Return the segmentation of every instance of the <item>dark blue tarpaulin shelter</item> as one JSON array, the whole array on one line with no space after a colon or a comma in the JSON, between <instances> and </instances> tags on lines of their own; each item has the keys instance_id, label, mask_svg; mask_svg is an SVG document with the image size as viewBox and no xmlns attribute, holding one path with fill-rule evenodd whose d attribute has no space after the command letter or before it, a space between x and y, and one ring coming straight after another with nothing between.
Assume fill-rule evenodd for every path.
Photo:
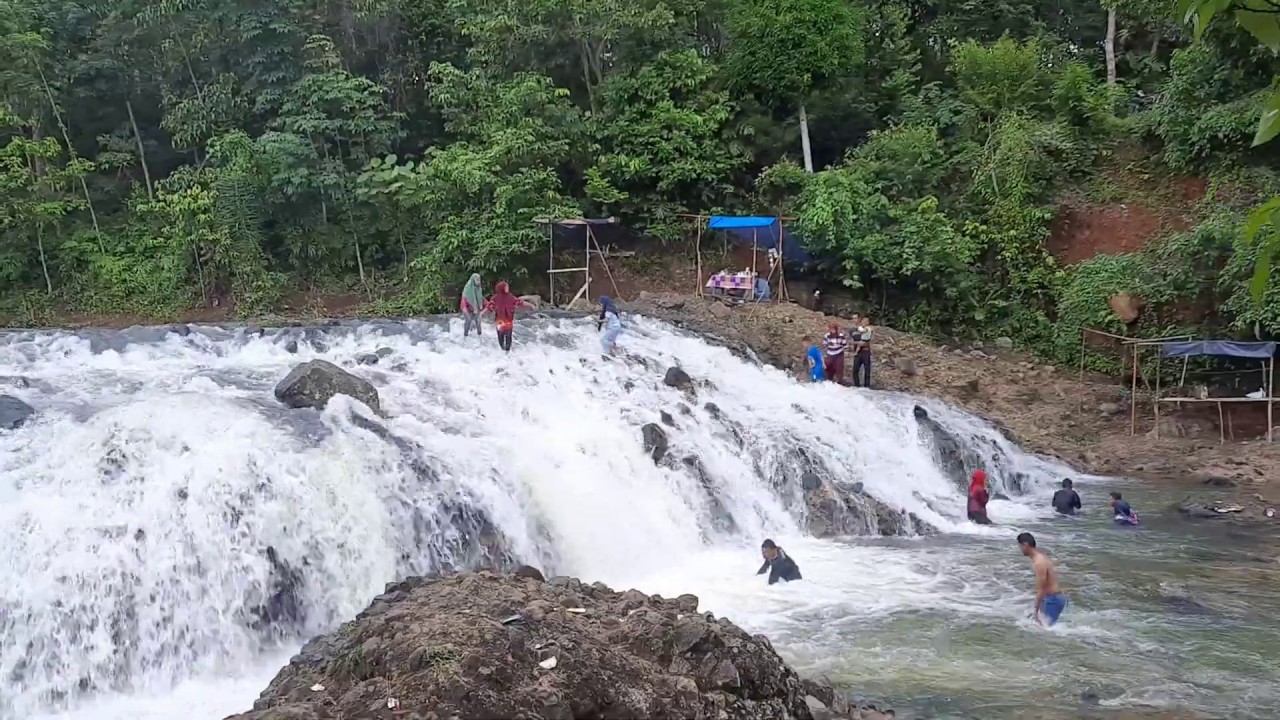
<instances>
[{"instance_id":1,"label":"dark blue tarpaulin shelter","mask_svg":"<svg viewBox=\"0 0 1280 720\"><path fill-rule=\"evenodd\" d=\"M807 263L813 259L801 240L785 229L779 218L767 216L711 216L708 220L707 229L722 231L737 245L753 245L766 250L776 248L781 244L781 254L784 261Z\"/></svg>"},{"instance_id":2,"label":"dark blue tarpaulin shelter","mask_svg":"<svg viewBox=\"0 0 1280 720\"><path fill-rule=\"evenodd\" d=\"M1273 409L1274 405L1274 379L1276 342L1242 342L1226 340L1189 340L1179 338L1145 341L1130 341L1134 349L1134 366L1131 393L1131 435L1136 431L1136 409L1139 350L1141 346L1156 346L1157 352L1153 406L1155 421L1154 431L1156 439L1160 438L1160 407L1163 402L1179 408L1184 404L1215 403L1219 414L1220 442L1225 442L1231 416L1229 412L1224 414L1224 406L1237 407L1242 403L1266 403L1267 439L1272 442L1274 431ZM1183 358L1182 374L1178 384L1179 388L1185 385L1188 359L1197 356L1216 356L1262 361L1262 381L1260 391L1240 397L1210 397L1202 392L1198 398L1179 395L1167 397L1161 395L1161 374L1160 361L1165 358Z\"/></svg>"},{"instance_id":3,"label":"dark blue tarpaulin shelter","mask_svg":"<svg viewBox=\"0 0 1280 720\"><path fill-rule=\"evenodd\" d=\"M1266 360L1275 356L1276 342L1242 342L1221 340L1168 342L1161 346L1161 354L1165 357L1220 356Z\"/></svg>"}]
</instances>

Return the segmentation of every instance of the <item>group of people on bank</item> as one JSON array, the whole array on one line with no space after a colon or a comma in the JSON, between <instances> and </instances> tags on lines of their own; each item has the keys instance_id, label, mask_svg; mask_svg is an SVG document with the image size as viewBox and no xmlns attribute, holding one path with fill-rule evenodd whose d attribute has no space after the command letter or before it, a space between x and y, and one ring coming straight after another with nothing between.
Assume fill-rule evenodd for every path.
<instances>
[{"instance_id":1,"label":"group of people on bank","mask_svg":"<svg viewBox=\"0 0 1280 720\"><path fill-rule=\"evenodd\" d=\"M481 317L484 312L493 312L499 346L504 352L511 352L516 310L522 307L533 307L530 303L511 293L509 285L505 280L496 284L492 295L487 300L484 296L480 274L472 274L462 290L459 308L464 320L464 336L469 336L473 328L479 337L482 333ZM600 311L597 321L597 331L602 332L601 341L603 354L613 354L624 326L613 299L603 295L599 299Z\"/></svg>"},{"instance_id":2,"label":"group of people on bank","mask_svg":"<svg viewBox=\"0 0 1280 720\"><path fill-rule=\"evenodd\" d=\"M846 333L837 323L831 323L820 347L812 344L805 352L810 381L815 382L831 381L844 385L849 385L845 378L846 355L853 354L852 383L854 387L871 388L871 347L873 339L873 329L869 316L854 314L852 325Z\"/></svg>"}]
</instances>

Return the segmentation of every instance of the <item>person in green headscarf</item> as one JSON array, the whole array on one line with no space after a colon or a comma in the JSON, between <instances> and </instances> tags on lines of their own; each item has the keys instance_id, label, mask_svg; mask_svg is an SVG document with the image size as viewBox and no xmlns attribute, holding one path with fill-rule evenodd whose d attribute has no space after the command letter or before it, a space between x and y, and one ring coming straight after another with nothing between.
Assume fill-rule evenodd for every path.
<instances>
[{"instance_id":1,"label":"person in green headscarf","mask_svg":"<svg viewBox=\"0 0 1280 720\"><path fill-rule=\"evenodd\" d=\"M461 298L460 307L465 323L464 336L468 336L473 326L479 336L481 331L480 315L484 307L484 297L482 289L480 275L476 273L471 275L463 289Z\"/></svg>"}]
</instances>

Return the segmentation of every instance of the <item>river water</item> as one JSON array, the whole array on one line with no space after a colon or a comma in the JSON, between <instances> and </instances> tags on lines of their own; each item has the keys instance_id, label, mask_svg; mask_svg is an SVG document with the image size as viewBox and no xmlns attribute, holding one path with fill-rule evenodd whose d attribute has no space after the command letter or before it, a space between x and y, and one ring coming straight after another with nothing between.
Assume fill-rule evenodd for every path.
<instances>
[{"instance_id":1,"label":"river water","mask_svg":"<svg viewBox=\"0 0 1280 720\"><path fill-rule=\"evenodd\" d=\"M511 355L500 355L491 336L464 339L456 320L387 322L249 333L241 329L200 328L186 337L157 328L71 333L17 331L0 337L0 391L22 398L39 412L25 427L0 434L0 718L90 720L216 718L245 709L303 639L352 618L391 579L477 561L477 538L545 571L665 594L696 593L704 608L768 636L800 671L826 674L841 686L920 718L1065 718L1173 710L1191 717L1271 718L1276 707L1280 609L1268 539L1183 522L1160 512L1174 497L1104 479L1078 477L1087 515L1075 520L1053 518L1046 501L1066 469L1021 453L991 428L947 407L894 394L807 385L656 321L636 319L622 341L629 359L601 360L593 322L549 317L522 323ZM936 536L818 540L805 536L796 448L820 462L831 481L860 482L867 493L940 529ZM283 409L270 390L297 361L325 358L370 379L380 390L385 419L341 395L322 412ZM992 502L993 528L965 523L963 490L941 469L911 410L916 402L986 462L995 490L1011 498ZM1057 562L1071 603L1057 628L1041 630L1028 618L1033 596L1031 571L1012 538L1023 529L1033 531ZM256 615L276 586L267 546L302 576L298 627L266 629ZM754 574L763 537L773 537L800 562L805 582L769 587ZM679 463L656 466L640 445L640 427L666 412L672 457L697 456L708 487ZM1133 499L1145 521L1137 530L1114 528L1100 500L1117 487ZM700 383L695 401L662 384L663 372L677 363ZM391 350L376 366L357 366L355 358L380 347Z\"/></svg>"}]
</instances>

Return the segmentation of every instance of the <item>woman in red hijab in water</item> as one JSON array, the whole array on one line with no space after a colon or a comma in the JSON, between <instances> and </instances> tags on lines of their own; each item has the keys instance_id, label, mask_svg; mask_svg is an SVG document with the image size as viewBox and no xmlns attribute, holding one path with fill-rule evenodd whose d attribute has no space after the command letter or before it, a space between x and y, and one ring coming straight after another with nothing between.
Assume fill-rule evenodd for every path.
<instances>
[{"instance_id":1,"label":"woman in red hijab in water","mask_svg":"<svg viewBox=\"0 0 1280 720\"><path fill-rule=\"evenodd\" d=\"M968 519L975 523L986 525L992 524L987 514L986 507L989 500L989 495L986 485L986 473L980 469L974 471L968 491Z\"/></svg>"},{"instance_id":2,"label":"woman in red hijab in water","mask_svg":"<svg viewBox=\"0 0 1280 720\"><path fill-rule=\"evenodd\" d=\"M495 322L499 344L502 349L508 353L511 349L515 310L526 303L511 293L507 282L501 281L496 284L494 294L486 303L485 308L495 313Z\"/></svg>"}]
</instances>

